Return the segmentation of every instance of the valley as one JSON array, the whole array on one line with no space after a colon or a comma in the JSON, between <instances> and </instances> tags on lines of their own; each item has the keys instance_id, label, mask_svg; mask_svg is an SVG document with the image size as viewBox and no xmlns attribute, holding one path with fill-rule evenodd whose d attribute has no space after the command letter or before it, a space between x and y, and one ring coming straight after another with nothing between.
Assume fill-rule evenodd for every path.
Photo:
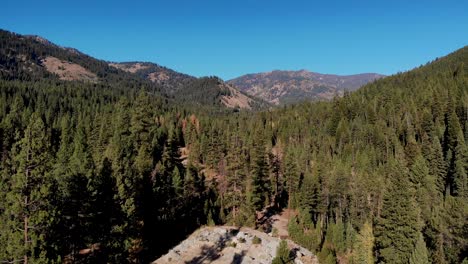
<instances>
[{"instance_id":1,"label":"valley","mask_svg":"<svg viewBox=\"0 0 468 264\"><path fill-rule=\"evenodd\" d=\"M328 263L466 263L468 251L468 45L409 71L388 76L372 73L343 76L302 71L276 71L246 75L227 81L215 76L196 77L150 62L112 62L92 57L72 48L66 48L39 37L0 30L0 263Z\"/></svg>"}]
</instances>

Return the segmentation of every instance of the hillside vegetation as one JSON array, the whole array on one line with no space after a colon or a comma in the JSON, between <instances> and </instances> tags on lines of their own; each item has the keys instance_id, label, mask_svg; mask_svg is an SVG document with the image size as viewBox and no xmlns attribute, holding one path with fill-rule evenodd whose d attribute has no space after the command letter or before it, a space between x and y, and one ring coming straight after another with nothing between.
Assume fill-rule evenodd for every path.
<instances>
[{"instance_id":1,"label":"hillside vegetation","mask_svg":"<svg viewBox=\"0 0 468 264\"><path fill-rule=\"evenodd\" d=\"M200 226L226 224L264 228L260 212L265 208L278 209L289 207L299 213L289 221L289 236L299 244L316 253L321 263L461 263L468 253L468 192L467 181L468 159L468 47L419 68L376 81L353 93L347 93L331 102L304 103L260 112L206 111L204 102L197 108L197 100L205 100L198 94L187 90L186 101L176 101L154 92L155 87L140 78L116 85L74 81L61 81L41 69L30 72L8 56L0 57L2 76L0 84L0 262L61 263L147 263L156 259ZM129 73L104 64L102 73L91 63L87 68L101 79L107 74L116 80ZM215 79L198 79L197 88L202 89ZM18 42L19 49L7 51L18 55L30 48ZM62 60L67 59L54 47L54 56ZM10 47L13 40L0 39ZM68 61L78 63L78 58L68 57Z\"/></svg>"},{"instance_id":2,"label":"hillside vegetation","mask_svg":"<svg viewBox=\"0 0 468 264\"><path fill-rule=\"evenodd\" d=\"M143 89L157 96L161 96L168 99L175 104L188 104L212 112L230 112L242 109L259 109L269 107L266 103L261 100L246 95L216 77L207 77L197 78L177 72L162 66L152 63L141 62L111 63L91 57L75 49L58 46L41 37L21 35L5 31L0 29L0 79L5 80L13 80L39 82L48 81L65 81L63 85L77 85L69 82L86 83L92 83L96 89L112 88L125 90L138 89Z\"/></svg>"}]
</instances>

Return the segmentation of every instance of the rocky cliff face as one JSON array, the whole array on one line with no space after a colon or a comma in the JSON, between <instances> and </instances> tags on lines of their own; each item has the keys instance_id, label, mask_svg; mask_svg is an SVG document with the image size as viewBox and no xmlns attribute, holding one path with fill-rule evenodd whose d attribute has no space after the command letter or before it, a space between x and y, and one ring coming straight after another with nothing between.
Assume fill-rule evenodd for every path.
<instances>
[{"instance_id":1,"label":"rocky cliff face","mask_svg":"<svg viewBox=\"0 0 468 264\"><path fill-rule=\"evenodd\" d=\"M239 228L223 226L221 227L207 227L200 229L156 261L152 264L187 263L211 263L226 264L230 263L261 264L270 264L275 256L277 248L281 240L268 234L248 228ZM294 258L294 263L313 264L319 263L317 259L311 252L289 240L287 240L289 247L292 252L292 258Z\"/></svg>"},{"instance_id":2,"label":"rocky cliff face","mask_svg":"<svg viewBox=\"0 0 468 264\"><path fill-rule=\"evenodd\" d=\"M346 90L352 91L372 81L385 76L379 74L371 73L344 76L327 74L316 73L304 70L298 71L276 71L244 75L227 82L237 87L242 91L250 95L258 97L268 102L275 104L293 103L304 100L328 100L332 98L336 95L341 95Z\"/></svg>"}]
</instances>

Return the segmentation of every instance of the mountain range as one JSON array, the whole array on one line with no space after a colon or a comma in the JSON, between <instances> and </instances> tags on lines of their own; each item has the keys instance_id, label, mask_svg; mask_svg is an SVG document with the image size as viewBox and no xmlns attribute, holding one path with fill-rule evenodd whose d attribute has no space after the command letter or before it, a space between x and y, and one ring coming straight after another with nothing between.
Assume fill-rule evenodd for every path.
<instances>
[{"instance_id":1,"label":"mountain range","mask_svg":"<svg viewBox=\"0 0 468 264\"><path fill-rule=\"evenodd\" d=\"M171 100L184 102L188 104L216 107L221 106L227 109L252 109L261 108L267 105L261 100L254 98L239 91L219 78L215 77L204 77L198 78L172 70L154 63L144 62L131 62L117 63L96 59L72 48L61 47L41 37L33 35L21 35L2 30L0 30L0 78L7 80L39 80L74 81L90 83L96 86L138 88L144 87Z\"/></svg>"},{"instance_id":2,"label":"mountain range","mask_svg":"<svg viewBox=\"0 0 468 264\"><path fill-rule=\"evenodd\" d=\"M62 47L42 37L34 35L20 35L0 29L0 41L2 45L0 51L0 77L4 79L19 79L34 80L46 78L68 81L80 81L93 83L97 85L113 85L117 83L123 86L132 87L151 86L152 90L174 99L201 105L218 105L234 109L252 109L263 108L273 105L293 103L305 100L329 100L336 96L341 96L345 90L353 91L366 84L384 76L372 73L343 76L310 72L305 70L295 71L274 71L270 72L244 75L226 82L217 77L205 77L197 78L151 62L110 62L94 58L83 53L74 48Z\"/></svg>"},{"instance_id":3,"label":"mountain range","mask_svg":"<svg viewBox=\"0 0 468 264\"><path fill-rule=\"evenodd\" d=\"M227 82L215 76L197 78L148 62L112 62L96 59L72 48L61 47L43 38L0 31L0 249L0 263L152 263L272 263L467 263L468 249L468 46L412 70L383 78L376 74L349 76L324 75L305 71L255 74ZM282 106L304 100L326 100L330 102L305 102Z\"/></svg>"}]
</instances>

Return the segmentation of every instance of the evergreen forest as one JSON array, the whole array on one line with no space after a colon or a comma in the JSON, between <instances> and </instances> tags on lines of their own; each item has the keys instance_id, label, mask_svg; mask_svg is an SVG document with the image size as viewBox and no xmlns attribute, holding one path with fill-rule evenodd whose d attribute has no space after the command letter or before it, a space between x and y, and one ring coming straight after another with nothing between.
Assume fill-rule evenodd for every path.
<instances>
[{"instance_id":1,"label":"evergreen forest","mask_svg":"<svg viewBox=\"0 0 468 264\"><path fill-rule=\"evenodd\" d=\"M8 33L2 32L0 64L0 209L0 263L148 263L155 260L198 228L205 225L235 225L262 229L257 216L267 208L293 210L288 229L291 238L317 255L322 263L419 263L455 264L468 262L468 46L415 69L375 81L356 91L326 102L307 102L273 108L268 106L252 110L227 109L216 102L216 96L206 95L210 82L220 82L215 78L198 79L183 85L203 88L187 90L180 88L170 96L153 84L133 75L87 59L81 55L44 47L33 41L19 45ZM75 62L80 60L107 82L61 81L40 69L25 69L10 56L13 52L31 54L33 60L49 52Z\"/></svg>"}]
</instances>

